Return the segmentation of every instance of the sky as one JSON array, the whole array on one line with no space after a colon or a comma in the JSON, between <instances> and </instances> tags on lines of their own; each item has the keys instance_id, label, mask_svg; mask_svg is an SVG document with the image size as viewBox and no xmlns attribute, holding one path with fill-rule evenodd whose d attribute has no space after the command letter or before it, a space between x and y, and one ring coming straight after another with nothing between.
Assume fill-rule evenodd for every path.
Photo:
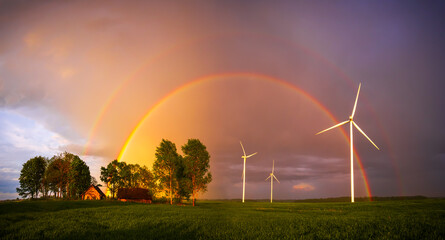
<instances>
[{"instance_id":1,"label":"sky","mask_svg":"<svg viewBox=\"0 0 445 240\"><path fill-rule=\"evenodd\" d=\"M154 151L163 138L174 142L179 151L189 138L198 138L206 145L211 157L210 164L213 180L201 198L212 199L238 199L242 197L242 141L247 153L259 153L246 161L246 199L268 199L270 192L270 182L266 182L275 159L275 175L281 182L274 184L274 199L296 199L350 196L349 128L337 129L318 135L316 133L348 118L351 113L359 84L362 84L354 120L379 147L379 152L358 131L354 131L354 145L358 158L354 163L356 197L422 195L432 197L445 197L445 130L442 126L445 119L445 82L445 3L437 1L237 1L0 1L0 199L17 198L15 190L23 163L37 155L48 157L66 151L79 155L88 165L93 176L99 181L100 168L115 159L151 167L155 158Z\"/></svg>"}]
</instances>

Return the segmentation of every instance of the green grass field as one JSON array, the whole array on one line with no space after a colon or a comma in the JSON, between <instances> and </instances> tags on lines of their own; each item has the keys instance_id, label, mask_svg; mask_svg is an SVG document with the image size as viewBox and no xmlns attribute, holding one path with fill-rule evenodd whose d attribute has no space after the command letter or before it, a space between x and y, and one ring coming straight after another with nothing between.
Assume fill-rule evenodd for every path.
<instances>
[{"instance_id":1,"label":"green grass field","mask_svg":"<svg viewBox=\"0 0 445 240\"><path fill-rule=\"evenodd\" d=\"M288 202L279 202L271 204L266 202L249 202L243 203L232 201L200 201L196 207L175 205L126 203L114 201L58 201L54 200L42 201L0 202L0 239L200 239L445 239L445 199L419 199L417 200L401 200L347 203L348 202L320 202L316 203Z\"/></svg>"}]
</instances>

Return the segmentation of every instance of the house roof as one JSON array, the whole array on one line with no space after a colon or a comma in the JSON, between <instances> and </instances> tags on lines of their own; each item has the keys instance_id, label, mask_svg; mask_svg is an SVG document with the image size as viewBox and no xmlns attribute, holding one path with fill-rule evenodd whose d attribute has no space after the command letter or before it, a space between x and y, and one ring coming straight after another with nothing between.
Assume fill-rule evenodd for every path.
<instances>
[{"instance_id":1,"label":"house roof","mask_svg":"<svg viewBox=\"0 0 445 240\"><path fill-rule=\"evenodd\" d=\"M92 184L82 195L86 195L84 194L93 187L100 195L101 197L105 197L105 195L98 186L96 186Z\"/></svg>"}]
</instances>

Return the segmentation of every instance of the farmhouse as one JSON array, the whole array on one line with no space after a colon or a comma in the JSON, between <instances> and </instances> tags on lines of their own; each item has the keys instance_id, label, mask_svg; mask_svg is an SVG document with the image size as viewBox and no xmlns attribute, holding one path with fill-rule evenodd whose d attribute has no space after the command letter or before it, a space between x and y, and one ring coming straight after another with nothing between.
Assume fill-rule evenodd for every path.
<instances>
[{"instance_id":1,"label":"farmhouse","mask_svg":"<svg viewBox=\"0 0 445 240\"><path fill-rule=\"evenodd\" d=\"M100 190L100 188L94 185L91 185L82 195L82 199L85 200L99 200L105 198L105 194Z\"/></svg>"},{"instance_id":2,"label":"farmhouse","mask_svg":"<svg viewBox=\"0 0 445 240\"><path fill-rule=\"evenodd\" d=\"M119 188L117 194L118 200L126 202L134 202L147 203L151 203L152 201L152 197L148 189L140 188Z\"/></svg>"}]
</instances>

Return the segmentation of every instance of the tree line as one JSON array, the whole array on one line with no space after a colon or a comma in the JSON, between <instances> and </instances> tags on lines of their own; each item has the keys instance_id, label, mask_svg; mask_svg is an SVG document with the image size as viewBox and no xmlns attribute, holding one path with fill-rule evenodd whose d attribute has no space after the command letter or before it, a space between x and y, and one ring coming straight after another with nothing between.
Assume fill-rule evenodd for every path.
<instances>
[{"instance_id":1,"label":"tree line","mask_svg":"<svg viewBox=\"0 0 445 240\"><path fill-rule=\"evenodd\" d=\"M114 160L105 167L101 167L101 173L100 180L108 184L107 185L113 199L119 188L128 188L139 187L149 189L153 196L157 198L165 198L169 200L170 204L173 204L173 199L180 201L183 199L192 199L194 205L199 193L204 193L207 189L207 184L211 182L212 176L209 170L210 155L207 150L205 145L198 139L189 139L187 143L181 147L184 156L178 154L176 146L173 142L162 138L161 144L156 148L155 159L151 172L146 166L141 167L137 164L128 164Z\"/></svg>"},{"instance_id":2,"label":"tree line","mask_svg":"<svg viewBox=\"0 0 445 240\"><path fill-rule=\"evenodd\" d=\"M146 166L142 166L142 167L138 164L128 164L125 162L121 162L114 160L106 166L108 167L101 167L101 173L100 178L102 182L107 183L108 190L111 194L111 198L116 198L117 190L121 188L144 188L148 189L152 192L155 187L152 173Z\"/></svg>"},{"instance_id":3,"label":"tree line","mask_svg":"<svg viewBox=\"0 0 445 240\"><path fill-rule=\"evenodd\" d=\"M155 158L151 172L147 167L136 164L129 164L115 160L111 162L105 167L101 167L100 180L106 183L112 198L116 197L118 189L125 188L141 188L148 189L154 198L167 199L173 205L173 200L192 199L194 205L199 193L207 192L207 184L211 182L212 176L209 170L210 155L205 146L199 139L190 139L181 148L184 155L179 155L175 144L168 140L163 139L156 149ZM39 156L29 159L22 167L19 179L20 187L15 189L22 198L36 198L40 196L45 197L68 198L75 199L80 197L88 189L91 184L97 185L96 180L92 177L88 166L80 157L71 153L65 152L49 158Z\"/></svg>"},{"instance_id":4,"label":"tree line","mask_svg":"<svg viewBox=\"0 0 445 240\"><path fill-rule=\"evenodd\" d=\"M20 187L15 189L21 197L26 198L30 196L32 198L37 198L39 194L43 197L47 197L51 196L58 198L79 198L84 191L92 184L97 184L96 180L91 176L89 168L85 162L78 156L67 152L59 154L49 159L45 157L39 156L29 159L23 166L21 170L19 179Z\"/></svg>"}]
</instances>

